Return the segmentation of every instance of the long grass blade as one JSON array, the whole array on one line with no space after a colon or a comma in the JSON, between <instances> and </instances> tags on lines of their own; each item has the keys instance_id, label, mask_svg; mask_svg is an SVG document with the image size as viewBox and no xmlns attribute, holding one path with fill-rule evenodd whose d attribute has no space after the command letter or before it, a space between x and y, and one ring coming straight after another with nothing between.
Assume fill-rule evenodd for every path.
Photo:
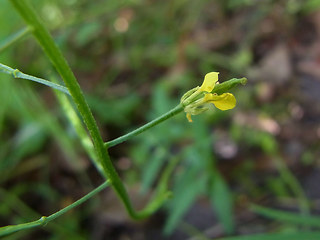
<instances>
[{"instance_id":1,"label":"long grass blade","mask_svg":"<svg viewBox=\"0 0 320 240\"><path fill-rule=\"evenodd\" d=\"M249 235L233 237L221 238L215 240L319 240L320 238L320 232L297 232L295 233L275 233L261 234Z\"/></svg>"},{"instance_id":2,"label":"long grass blade","mask_svg":"<svg viewBox=\"0 0 320 240\"><path fill-rule=\"evenodd\" d=\"M29 33L31 32L31 28L30 27L26 27L22 29L6 38L6 39L0 42L0 52L1 52L8 48L21 39Z\"/></svg>"},{"instance_id":3,"label":"long grass blade","mask_svg":"<svg viewBox=\"0 0 320 240\"><path fill-rule=\"evenodd\" d=\"M280 221L294 224L307 226L314 227L320 227L320 217L312 216L308 216L300 214L287 212L285 211L277 210L264 207L256 205L251 205L250 209L254 212L265 217Z\"/></svg>"}]
</instances>

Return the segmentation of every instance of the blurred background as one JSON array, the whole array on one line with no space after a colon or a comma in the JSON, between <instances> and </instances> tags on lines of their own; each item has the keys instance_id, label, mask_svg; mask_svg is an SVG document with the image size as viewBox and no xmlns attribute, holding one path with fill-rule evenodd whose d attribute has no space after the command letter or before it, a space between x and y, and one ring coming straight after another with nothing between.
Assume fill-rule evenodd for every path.
<instances>
[{"instance_id":1,"label":"blurred background","mask_svg":"<svg viewBox=\"0 0 320 240\"><path fill-rule=\"evenodd\" d=\"M111 0L107 1L63 0L32 0L30 1L49 29L77 77L97 121L103 137L106 141L118 137L166 112L179 103L181 96L188 90L201 84L205 73L219 71L220 82L236 77L248 77L248 84L231 90L237 99L237 108L224 112L215 109L194 117L191 125L182 113L133 139L109 150L112 159L126 185L136 208L143 208L168 164L175 167L169 183L174 195L155 215L140 223L129 219L120 201L111 189L104 190L101 194L42 228L19 232L6 239L113 239L117 240L172 239L209 239L260 233L300 231L300 226L264 217L253 208L253 204L303 215L320 214L319 161L320 121L320 0L224 0L204 1ZM84 150L75 132L50 88L0 73L0 82L0 225L24 223L55 212L73 202L100 184L103 179ZM56 74L51 64L30 34L0 53L0 62L29 74L47 79ZM23 20L19 17L8 1L0 1L0 45L11 35L25 27Z\"/></svg>"}]
</instances>

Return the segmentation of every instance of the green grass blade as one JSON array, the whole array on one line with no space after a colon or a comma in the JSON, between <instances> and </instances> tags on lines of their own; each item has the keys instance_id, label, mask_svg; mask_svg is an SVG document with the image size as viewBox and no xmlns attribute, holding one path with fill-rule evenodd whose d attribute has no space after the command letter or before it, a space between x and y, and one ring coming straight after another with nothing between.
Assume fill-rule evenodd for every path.
<instances>
[{"instance_id":1,"label":"green grass blade","mask_svg":"<svg viewBox=\"0 0 320 240\"><path fill-rule=\"evenodd\" d=\"M232 195L226 183L222 177L219 173L220 172L215 171L215 173L213 173L212 180L212 184L210 188L210 191L209 196L213 207L219 219L223 225L226 232L229 234L233 233L235 228L234 224L233 213L233 202Z\"/></svg>"},{"instance_id":2,"label":"green grass blade","mask_svg":"<svg viewBox=\"0 0 320 240\"><path fill-rule=\"evenodd\" d=\"M8 48L21 39L29 33L31 32L31 28L27 27L26 27L22 29L6 38L6 39L0 42L0 52L1 52Z\"/></svg>"},{"instance_id":3,"label":"green grass blade","mask_svg":"<svg viewBox=\"0 0 320 240\"><path fill-rule=\"evenodd\" d=\"M172 209L169 214L164 228L164 234L171 234L177 226L178 226L179 222L189 209L196 200L199 195L204 191L206 183L206 176L198 177L196 169L189 169L180 181L185 184L177 184L177 186L174 190L175 194L171 200L170 204Z\"/></svg>"},{"instance_id":4,"label":"green grass blade","mask_svg":"<svg viewBox=\"0 0 320 240\"><path fill-rule=\"evenodd\" d=\"M281 233L261 234L249 235L233 237L222 238L216 239L219 240L319 240L320 238L320 232L298 232L294 233Z\"/></svg>"},{"instance_id":5,"label":"green grass blade","mask_svg":"<svg viewBox=\"0 0 320 240\"><path fill-rule=\"evenodd\" d=\"M254 212L265 217L280 221L294 224L307 226L314 227L320 227L320 217L312 216L307 216L299 214L287 212L285 211L276 210L256 205L251 205L250 209Z\"/></svg>"}]
</instances>

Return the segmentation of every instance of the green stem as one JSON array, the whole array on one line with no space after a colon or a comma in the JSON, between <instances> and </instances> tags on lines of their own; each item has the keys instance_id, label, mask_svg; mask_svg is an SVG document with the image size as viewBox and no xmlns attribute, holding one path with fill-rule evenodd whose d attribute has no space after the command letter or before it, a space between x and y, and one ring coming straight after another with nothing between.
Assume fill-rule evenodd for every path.
<instances>
[{"instance_id":1,"label":"green stem","mask_svg":"<svg viewBox=\"0 0 320 240\"><path fill-rule=\"evenodd\" d=\"M92 139L97 158L102 165L105 173L110 181L114 189L123 202L130 216L135 219L143 218L148 216L136 212L133 208L127 192L111 161L109 154L106 150L97 125L91 111L86 101L79 85L67 62L47 30L37 15L35 11L26 0L10 0L17 11L29 26L33 29L32 33L39 43L61 76L73 99L86 125Z\"/></svg>"},{"instance_id":2,"label":"green stem","mask_svg":"<svg viewBox=\"0 0 320 240\"><path fill-rule=\"evenodd\" d=\"M166 113L150 122L131 132L127 134L110 141L105 143L105 147L109 148L119 144L130 139L131 138L149 129L170 118L183 111L183 107L179 104L174 108ZM212 93L222 94L233 88L237 85L240 84L245 85L247 82L247 78L234 78L219 84L217 84L214 89Z\"/></svg>"},{"instance_id":3,"label":"green stem","mask_svg":"<svg viewBox=\"0 0 320 240\"><path fill-rule=\"evenodd\" d=\"M14 69L10 67L0 63L0 72L1 72L12 75L15 78L17 78L29 80L40 83L60 91L66 94L70 95L70 94L67 88L56 83L54 83L44 79L36 77L26 74L23 73L17 69Z\"/></svg>"},{"instance_id":4,"label":"green stem","mask_svg":"<svg viewBox=\"0 0 320 240\"><path fill-rule=\"evenodd\" d=\"M95 195L100 192L108 186L110 185L109 181L105 182L83 197L76 201L70 205L51 215L47 217L44 216L39 219L38 220L27 223L15 225L11 225L3 227L0 228L0 236L4 236L21 230L24 230L40 226L44 226L51 221L64 214L74 208L78 206L88 200Z\"/></svg>"},{"instance_id":5,"label":"green stem","mask_svg":"<svg viewBox=\"0 0 320 240\"><path fill-rule=\"evenodd\" d=\"M0 43L0 52L4 51L6 49L21 39L26 35L31 32L31 28L29 27L25 27L27 28L22 29L10 36Z\"/></svg>"},{"instance_id":6,"label":"green stem","mask_svg":"<svg viewBox=\"0 0 320 240\"><path fill-rule=\"evenodd\" d=\"M76 207L89 199L104 189L110 185L110 181L107 180L107 181L102 184L92 191L83 197L76 201L70 205L51 215L47 217L43 217L41 218L45 218L43 224L46 224L51 221L62 215L73 208Z\"/></svg>"},{"instance_id":7,"label":"green stem","mask_svg":"<svg viewBox=\"0 0 320 240\"><path fill-rule=\"evenodd\" d=\"M177 105L177 106L161 116L148 123L129 133L115 139L111 141L105 143L105 147L109 148L110 147L117 145L147 130L153 127L170 118L183 111L183 107L181 105Z\"/></svg>"},{"instance_id":8,"label":"green stem","mask_svg":"<svg viewBox=\"0 0 320 240\"><path fill-rule=\"evenodd\" d=\"M3 200L1 203L2 208L3 207L7 207L9 208L19 215L20 215L24 220L27 215L28 217L29 218L35 218L33 219L39 218L39 214L27 205L14 193L16 189L11 189L7 190L3 189L0 188L0 195ZM49 225L48 225L47 229L45 230L54 232L58 234L63 234L67 236L71 239L76 236L76 233L69 229L65 226L58 223L53 223ZM0 227L0 236L2 236L2 230ZM19 239L19 236L15 236L16 238L14 239ZM22 187L23 183L21 186L23 189L25 186ZM20 190L19 193L21 194Z\"/></svg>"},{"instance_id":9,"label":"green stem","mask_svg":"<svg viewBox=\"0 0 320 240\"><path fill-rule=\"evenodd\" d=\"M86 130L80 117L72 105L69 98L64 94L58 91L55 91L56 96L68 119L74 128L80 140L83 147L95 165L95 166L104 177L107 177L100 162L97 159L96 154L94 150L93 144L89 136L88 135ZM52 82L55 82L57 80L53 79L52 78Z\"/></svg>"}]
</instances>

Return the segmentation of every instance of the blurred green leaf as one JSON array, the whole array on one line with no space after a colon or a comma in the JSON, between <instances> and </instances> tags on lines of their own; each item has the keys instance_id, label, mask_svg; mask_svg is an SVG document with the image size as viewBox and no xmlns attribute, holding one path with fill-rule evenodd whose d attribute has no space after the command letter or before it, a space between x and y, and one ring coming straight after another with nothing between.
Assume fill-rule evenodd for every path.
<instances>
[{"instance_id":1,"label":"blurred green leaf","mask_svg":"<svg viewBox=\"0 0 320 240\"><path fill-rule=\"evenodd\" d=\"M131 115L133 111L139 105L140 101L139 97L133 93L127 96L117 99L108 99L108 100L92 95L87 96L88 102L93 112L97 115L99 119L105 123L111 123L117 125L123 126L129 124L131 119Z\"/></svg>"},{"instance_id":2,"label":"blurred green leaf","mask_svg":"<svg viewBox=\"0 0 320 240\"><path fill-rule=\"evenodd\" d=\"M79 30L76 35L75 40L78 46L83 46L87 44L94 39L96 39L98 34L101 30L102 26L99 22L91 22L83 24Z\"/></svg>"},{"instance_id":3,"label":"blurred green leaf","mask_svg":"<svg viewBox=\"0 0 320 240\"><path fill-rule=\"evenodd\" d=\"M249 127L245 127L238 125L233 124L235 125L232 126L231 132L234 139L242 143L246 143L248 145L253 147L257 147L261 148L264 152L270 154L270 155L275 154L277 153L278 145L277 141L276 141L274 136L273 136L269 133Z\"/></svg>"},{"instance_id":4,"label":"blurred green leaf","mask_svg":"<svg viewBox=\"0 0 320 240\"><path fill-rule=\"evenodd\" d=\"M308 13L316 11L320 8L320 1L318 0L307 0L309 1L304 1L303 10L306 13Z\"/></svg>"},{"instance_id":5,"label":"blurred green leaf","mask_svg":"<svg viewBox=\"0 0 320 240\"><path fill-rule=\"evenodd\" d=\"M290 196L290 192L285 183L281 177L269 176L271 177L267 177L267 185L269 189L269 191L274 193L277 197L286 197Z\"/></svg>"},{"instance_id":6,"label":"blurred green leaf","mask_svg":"<svg viewBox=\"0 0 320 240\"><path fill-rule=\"evenodd\" d=\"M295 233L269 233L263 234L249 235L234 237L222 238L216 239L219 240L319 240L320 238L320 232L297 232Z\"/></svg>"},{"instance_id":7,"label":"blurred green leaf","mask_svg":"<svg viewBox=\"0 0 320 240\"><path fill-rule=\"evenodd\" d=\"M167 234L169 234L178 226L179 222L183 216L185 214L195 201L199 194L203 192L205 188L205 186L207 179L205 175L199 176L197 174L198 171L196 171L190 167L180 178L180 183L177 183L173 191L174 195L170 204L170 210L168 218L165 225L164 232Z\"/></svg>"},{"instance_id":8,"label":"blurred green leaf","mask_svg":"<svg viewBox=\"0 0 320 240\"><path fill-rule=\"evenodd\" d=\"M217 213L218 218L221 222L223 224L225 231L229 234L233 233L235 225L234 223L233 210L233 198L231 193L227 185L224 180L219 173L220 172L213 172L211 187L209 195L211 202L215 212Z\"/></svg>"},{"instance_id":9,"label":"blurred green leaf","mask_svg":"<svg viewBox=\"0 0 320 240\"><path fill-rule=\"evenodd\" d=\"M242 73L243 71L249 67L252 62L252 58L253 58L251 50L244 48L246 49L242 49L235 54L231 59L230 66L233 71L236 72Z\"/></svg>"},{"instance_id":10,"label":"blurred green leaf","mask_svg":"<svg viewBox=\"0 0 320 240\"><path fill-rule=\"evenodd\" d=\"M253 0L228 0L227 2L226 0L228 7L228 8L233 9L239 8L242 7L249 6L255 4L255 1Z\"/></svg>"},{"instance_id":11,"label":"blurred green leaf","mask_svg":"<svg viewBox=\"0 0 320 240\"><path fill-rule=\"evenodd\" d=\"M167 82L160 82L154 86L154 88L152 96L152 100L153 114L152 118L157 117L162 114L168 111L169 108L170 110L170 106L174 104L170 98L169 93L170 93L170 89L168 84L165 83Z\"/></svg>"},{"instance_id":12,"label":"blurred green leaf","mask_svg":"<svg viewBox=\"0 0 320 240\"><path fill-rule=\"evenodd\" d=\"M145 192L150 189L160 170L164 163L165 158L167 154L166 150L160 147L158 147L155 151L155 156L147 161L146 165L144 168L142 175L142 191Z\"/></svg>"},{"instance_id":13,"label":"blurred green leaf","mask_svg":"<svg viewBox=\"0 0 320 240\"><path fill-rule=\"evenodd\" d=\"M0 172L7 172L19 163L20 160L28 155L36 152L43 147L43 145L47 136L45 132L42 127L35 123L30 122L24 125L23 127L14 138L14 144L10 154L4 159L0 163ZM4 176L2 174L1 178Z\"/></svg>"},{"instance_id":14,"label":"blurred green leaf","mask_svg":"<svg viewBox=\"0 0 320 240\"><path fill-rule=\"evenodd\" d=\"M30 32L30 28L29 28L25 27L27 28L22 29L17 32L16 32L9 36L5 39L0 41L0 52L4 51L6 49L16 43L20 40L26 35Z\"/></svg>"},{"instance_id":15,"label":"blurred green leaf","mask_svg":"<svg viewBox=\"0 0 320 240\"><path fill-rule=\"evenodd\" d=\"M293 213L285 211L277 210L256 205L254 205L254 204L250 206L250 210L258 214L271 219L283 222L300 225L320 228L320 217L312 216L308 216L301 214Z\"/></svg>"}]
</instances>

